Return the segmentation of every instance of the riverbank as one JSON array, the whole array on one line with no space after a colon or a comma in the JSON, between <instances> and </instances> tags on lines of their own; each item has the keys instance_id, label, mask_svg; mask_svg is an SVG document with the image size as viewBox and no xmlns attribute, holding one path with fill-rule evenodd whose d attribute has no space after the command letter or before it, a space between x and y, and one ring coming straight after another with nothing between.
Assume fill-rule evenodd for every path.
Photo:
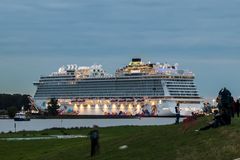
<instances>
[{"instance_id":1,"label":"riverbank","mask_svg":"<svg viewBox=\"0 0 240 160\"><path fill-rule=\"evenodd\" d=\"M235 159L240 157L240 119L234 118L232 126L226 126L202 132L195 132L194 130L202 126L212 118L210 117L204 117L191 124L187 125L182 124L178 125L131 127L129 126L116 127L100 128L100 136L101 152L95 159L104 160L108 159L125 160L155 159L170 160L176 159L180 160L221 159ZM0 154L1 160L31 159L38 160L63 160L90 159L89 154L90 144L88 138L79 138L75 139L58 139L40 140L18 141L0 141ZM89 128L78 128L74 129L53 129L36 132L23 132L0 134L0 138L15 137L36 137L54 135L87 135L91 129ZM124 150L119 150L119 146L127 145L129 147Z\"/></svg>"},{"instance_id":2,"label":"riverbank","mask_svg":"<svg viewBox=\"0 0 240 160\"><path fill-rule=\"evenodd\" d=\"M31 119L131 119L148 118L171 118L176 116L139 116L123 115L67 115L51 116L40 115L34 116L36 115L31 115Z\"/></svg>"},{"instance_id":3,"label":"riverbank","mask_svg":"<svg viewBox=\"0 0 240 160\"><path fill-rule=\"evenodd\" d=\"M30 115L30 119L131 119L148 118L171 118L175 117L175 115L171 116L145 116L143 115L139 116L123 115L64 115L54 116L38 115ZM1 117L0 115L0 119L11 119L6 115L2 115ZM182 116L180 117L184 117L186 116Z\"/></svg>"}]
</instances>

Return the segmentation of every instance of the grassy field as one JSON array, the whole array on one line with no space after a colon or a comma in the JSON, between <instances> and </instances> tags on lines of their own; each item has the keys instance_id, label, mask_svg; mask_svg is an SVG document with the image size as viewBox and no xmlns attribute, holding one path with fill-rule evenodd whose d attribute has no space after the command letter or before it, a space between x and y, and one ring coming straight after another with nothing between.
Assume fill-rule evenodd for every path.
<instances>
[{"instance_id":1,"label":"grassy field","mask_svg":"<svg viewBox=\"0 0 240 160\"><path fill-rule=\"evenodd\" d=\"M100 139L101 150L99 155L94 158L90 158L89 154L90 150L90 143L88 138L68 139L34 140L28 141L8 141L0 140L0 160L83 160L87 159L106 160L151 160L149 159L158 160L215 160L232 160L240 157L240 119L234 118L232 126L226 126L215 129L211 129L207 131L195 132L194 130L206 124L211 118L207 117L201 118L191 125L186 128L183 124L177 125L138 127L132 127L128 126L124 127L99 128L101 138ZM0 138L13 137L23 137L44 136L60 134L79 134L86 135L91 130L87 128L83 129L68 129L70 130L58 129L46 130L39 132L24 132L0 134ZM119 150L119 146L123 145L127 145L128 148L124 150Z\"/></svg>"}]
</instances>

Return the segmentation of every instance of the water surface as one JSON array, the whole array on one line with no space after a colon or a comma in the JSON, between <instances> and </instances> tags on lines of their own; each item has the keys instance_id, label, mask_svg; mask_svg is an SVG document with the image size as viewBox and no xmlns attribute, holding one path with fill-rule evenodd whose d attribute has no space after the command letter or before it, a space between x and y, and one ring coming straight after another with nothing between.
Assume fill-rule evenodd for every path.
<instances>
[{"instance_id":1,"label":"water surface","mask_svg":"<svg viewBox=\"0 0 240 160\"><path fill-rule=\"evenodd\" d=\"M126 125L134 126L138 126L159 125L165 125L172 124L175 122L175 118L143 118L139 119L33 119L30 121L19 121L17 122L11 119L4 119L0 120L0 132L2 132L15 131L14 124L16 124L16 131L26 130L27 131L32 130L37 131L55 127L62 127L66 128L79 127L92 127L93 125L97 125L100 127L122 126L128 126Z\"/></svg>"}]
</instances>

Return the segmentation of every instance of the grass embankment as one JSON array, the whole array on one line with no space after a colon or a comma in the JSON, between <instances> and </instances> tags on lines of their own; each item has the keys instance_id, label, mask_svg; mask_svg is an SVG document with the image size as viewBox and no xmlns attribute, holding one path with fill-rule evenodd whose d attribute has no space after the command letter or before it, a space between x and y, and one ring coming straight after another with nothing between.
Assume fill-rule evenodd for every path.
<instances>
[{"instance_id":1,"label":"grass embankment","mask_svg":"<svg viewBox=\"0 0 240 160\"><path fill-rule=\"evenodd\" d=\"M138 127L120 127L100 128L100 137L101 153L93 159L104 160L110 159L119 160L141 160L139 159L148 160L152 159L161 160L171 160L175 159L180 160L212 160L216 159L219 160L223 159L230 160L240 157L240 119L234 119L232 126L226 126L215 129L211 129L207 131L197 132L193 130L205 125L206 122L209 121L210 117L198 119L196 124L185 130L182 124L178 125L160 126ZM79 160L91 159L89 155L90 146L89 139L67 139L63 140L59 139L24 141L4 141L0 140L0 159L3 160ZM1 134L0 137L21 137L44 136L56 134L81 134L86 135L91 129L84 129L56 130L47 130L39 132L24 132ZM122 150L117 149L123 145L128 145L128 149Z\"/></svg>"}]
</instances>

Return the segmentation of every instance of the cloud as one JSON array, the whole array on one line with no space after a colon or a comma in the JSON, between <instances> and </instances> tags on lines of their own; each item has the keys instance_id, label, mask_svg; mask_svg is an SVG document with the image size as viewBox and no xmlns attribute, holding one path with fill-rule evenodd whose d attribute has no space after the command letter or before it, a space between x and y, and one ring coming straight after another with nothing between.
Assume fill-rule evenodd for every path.
<instances>
[{"instance_id":1,"label":"cloud","mask_svg":"<svg viewBox=\"0 0 240 160\"><path fill-rule=\"evenodd\" d=\"M42 0L38 1L26 0L2 0L0 7L0 68L7 68L10 61L13 65L10 69L13 76L18 70L25 69L23 64L28 64L31 69L38 69L22 73L24 78L19 77L20 81L27 81L31 84L35 76L44 72L48 73L52 71L60 65L73 62L79 64L89 65L93 63L102 63L110 70L116 67L125 65L132 57L141 57L145 60L158 61L163 62L168 61L172 63L178 62L181 66L196 69L198 73L205 72L214 73L218 72L217 67L224 65L229 69L239 65L240 56L238 53L240 49L240 20L239 0L226 1L222 0L133 0L120 0L116 1L110 0ZM236 73L228 72L228 76L233 77L240 78ZM10 73L6 73L3 69L1 77L9 77ZM18 90L29 87L20 84ZM5 82L3 87L7 88L8 79L5 78ZM214 77L210 74L208 78L214 80ZM213 71L206 71L206 68L211 68ZM211 89L211 86L205 85ZM237 86L237 82L233 84Z\"/></svg>"}]
</instances>

